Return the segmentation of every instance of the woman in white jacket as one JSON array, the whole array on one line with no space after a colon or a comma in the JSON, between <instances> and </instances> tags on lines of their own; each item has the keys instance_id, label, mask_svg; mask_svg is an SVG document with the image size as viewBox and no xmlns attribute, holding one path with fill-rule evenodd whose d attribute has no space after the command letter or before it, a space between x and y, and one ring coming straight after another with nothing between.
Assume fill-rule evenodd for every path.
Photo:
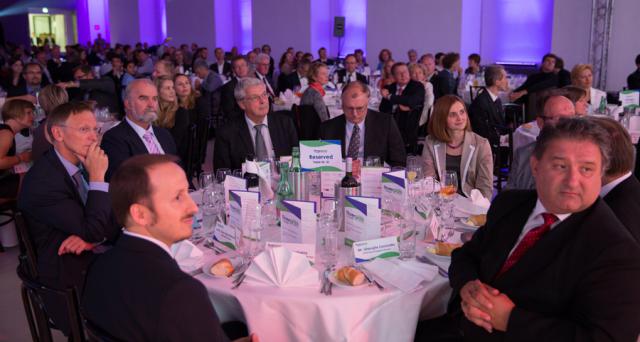
<instances>
[{"instance_id":1,"label":"woman in white jacket","mask_svg":"<svg viewBox=\"0 0 640 342\"><path fill-rule=\"evenodd\" d=\"M598 113L601 102L604 100L605 107L607 101L606 92L592 87L593 79L593 67L589 64L576 64L571 72L571 81L573 85L584 89L587 93L587 98L589 102L589 107L588 114Z\"/></svg>"}]
</instances>

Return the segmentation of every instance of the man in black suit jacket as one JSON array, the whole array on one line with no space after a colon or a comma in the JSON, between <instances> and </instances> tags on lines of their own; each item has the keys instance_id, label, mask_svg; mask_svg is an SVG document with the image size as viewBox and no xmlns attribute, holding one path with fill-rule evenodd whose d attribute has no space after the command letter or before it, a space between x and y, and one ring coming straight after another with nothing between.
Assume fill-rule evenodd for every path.
<instances>
[{"instance_id":1,"label":"man in black suit jacket","mask_svg":"<svg viewBox=\"0 0 640 342\"><path fill-rule=\"evenodd\" d=\"M149 79L136 79L129 84L127 88L124 102L126 114L125 119L119 124L104 134L101 145L109 158L109 168L105 177L107 182L122 162L134 155L150 153L155 154L166 154L177 155L177 148L172 136L166 129L150 124L156 120L158 104L157 97L157 89Z\"/></svg>"},{"instance_id":2,"label":"man in black suit jacket","mask_svg":"<svg viewBox=\"0 0 640 342\"><path fill-rule=\"evenodd\" d=\"M424 103L425 93L425 89L423 85L416 81L411 80L408 68L405 63L399 62L393 65L392 69L392 73L396 82L387 86L381 90L382 100L379 107L381 112L392 114L401 132L407 152L414 154L417 146L417 136L419 119Z\"/></svg>"},{"instance_id":3,"label":"man in black suit jacket","mask_svg":"<svg viewBox=\"0 0 640 342\"><path fill-rule=\"evenodd\" d=\"M361 74L356 71L357 67L357 61L354 54L350 54L345 57L344 63L345 65L345 69L338 70L337 75L337 83L345 84L354 81L358 81L362 82L366 84L367 80L365 76Z\"/></svg>"},{"instance_id":4,"label":"man in black suit jacket","mask_svg":"<svg viewBox=\"0 0 640 342\"><path fill-rule=\"evenodd\" d=\"M531 162L534 177L545 181L536 182L537 191L509 191L501 193L493 202L487 216L487 223L476 232L471 240L453 252L449 275L454 294L450 308L452 312L461 307L464 314L461 325L465 341L546 341L597 340L634 341L640 331L640 251L632 237L598 196L600 191L602 170L609 152L606 132L595 123L584 119L564 119L555 126L545 126L538 139L538 144Z\"/></svg>"},{"instance_id":5,"label":"man in black suit jacket","mask_svg":"<svg viewBox=\"0 0 640 342\"><path fill-rule=\"evenodd\" d=\"M108 187L104 180L108 159L97 144L96 121L90 105L82 103L67 103L57 107L48 117L49 134L52 138L53 148L48 150L33 166L25 176L18 200L18 207L23 212L28 225L29 238L33 241L37 256L38 281L50 287L60 289L75 287L81 292L86 269L93 256L91 251L95 244L114 239L118 235L119 227L112 218ZM64 303L58 298L44 297L46 307L57 326L67 334L69 328Z\"/></svg>"},{"instance_id":6,"label":"man in black suit jacket","mask_svg":"<svg viewBox=\"0 0 640 342\"><path fill-rule=\"evenodd\" d=\"M318 49L318 59L314 61L314 63L316 62L323 63L328 66L334 65L336 61L327 57L327 51L325 47L322 47Z\"/></svg>"},{"instance_id":7,"label":"man in black suit jacket","mask_svg":"<svg viewBox=\"0 0 640 342\"><path fill-rule=\"evenodd\" d=\"M367 109L370 94L367 84L355 81L346 85L342 93L342 107L345 114L322 123L320 127L320 137L324 140L337 140L341 141L343 157L350 157L362 160L369 156L377 156L391 166L406 166L406 154L403 141L398 127L390 115ZM355 155L347 155L350 150L349 148L352 143L357 144L358 148ZM359 134L354 137L355 124L359 126Z\"/></svg>"},{"instance_id":8,"label":"man in black suit jacket","mask_svg":"<svg viewBox=\"0 0 640 342\"><path fill-rule=\"evenodd\" d=\"M224 51L219 47L214 50L214 52L216 59L215 63L211 64L209 68L215 73L222 76L226 79L232 76L232 66L229 62L225 61Z\"/></svg>"},{"instance_id":9,"label":"man in black suit jacket","mask_svg":"<svg viewBox=\"0 0 640 342\"><path fill-rule=\"evenodd\" d=\"M59 84L68 91L70 100L77 101L91 100L96 102L96 107L108 107L110 112L115 113L119 112L119 107L118 100L119 96L116 90L117 88L112 78L106 77L96 79L90 66L86 65L81 65L73 69L74 81Z\"/></svg>"},{"instance_id":10,"label":"man in black suit jacket","mask_svg":"<svg viewBox=\"0 0 640 342\"><path fill-rule=\"evenodd\" d=\"M247 156L252 155L259 160L266 158L273 158L290 155L293 147L298 145L297 135L293 121L289 117L269 112L269 104L266 88L260 80L253 78L245 78L240 80L238 86L243 90L236 99L238 104L244 111L244 115L226 126L217 136L214 148L213 165L215 170L221 168L240 169ZM258 139L258 131L262 138Z\"/></svg>"},{"instance_id":11,"label":"man in black suit jacket","mask_svg":"<svg viewBox=\"0 0 640 342\"><path fill-rule=\"evenodd\" d=\"M237 119L241 118L243 112L236 100L234 95L234 91L239 79L247 77L249 70L247 60L242 56L237 56L232 59L232 64L234 75L231 80L221 87L221 106L225 123L228 123Z\"/></svg>"},{"instance_id":12,"label":"man in black suit jacket","mask_svg":"<svg viewBox=\"0 0 640 342\"><path fill-rule=\"evenodd\" d=\"M636 241L640 243L640 221L637 220L637 213L640 212L640 183L632 173L634 165L634 158L636 150L626 129L616 121L607 118L593 117L589 117L609 132L611 150L609 166L603 179L603 186L601 190L600 195L622 223L629 231Z\"/></svg>"},{"instance_id":13,"label":"man in black suit jacket","mask_svg":"<svg viewBox=\"0 0 640 342\"><path fill-rule=\"evenodd\" d=\"M627 89L637 90L640 89L640 54L636 56L635 62L637 69L627 77Z\"/></svg>"},{"instance_id":14,"label":"man in black suit jacket","mask_svg":"<svg viewBox=\"0 0 640 342\"><path fill-rule=\"evenodd\" d=\"M84 315L94 330L104 332L117 341L227 341L205 288L201 283L182 271L172 256L170 246L191 236L193 217L199 209L188 194L188 183L184 172L174 163L176 159L169 156L151 155L140 155L126 161L113 177L110 189L115 216L124 226L123 234L112 249L97 258L88 272L83 301Z\"/></svg>"},{"instance_id":15,"label":"man in black suit jacket","mask_svg":"<svg viewBox=\"0 0 640 342\"><path fill-rule=\"evenodd\" d=\"M502 66L490 66L485 68L485 81L486 87L473 101L469 109L469 115L472 127L474 132L483 137L488 139L492 147L500 146L500 135L507 134L507 131L504 118L504 112L501 101L498 96L499 92L508 90L508 81L506 72Z\"/></svg>"},{"instance_id":16,"label":"man in black suit jacket","mask_svg":"<svg viewBox=\"0 0 640 342\"><path fill-rule=\"evenodd\" d=\"M520 103L527 103L529 94L535 93L547 89L558 87L558 76L554 71L556 63L556 56L550 53L543 56L540 72L529 75L524 83L510 94L511 101L517 101Z\"/></svg>"},{"instance_id":17,"label":"man in black suit jacket","mask_svg":"<svg viewBox=\"0 0 640 342\"><path fill-rule=\"evenodd\" d=\"M284 89L279 89L278 92L283 92L287 89L293 90L296 88L300 88L304 86L308 86L308 80L307 75L309 71L310 67L310 62L306 60L301 60L298 64L295 72L290 73L285 80L285 85Z\"/></svg>"}]
</instances>

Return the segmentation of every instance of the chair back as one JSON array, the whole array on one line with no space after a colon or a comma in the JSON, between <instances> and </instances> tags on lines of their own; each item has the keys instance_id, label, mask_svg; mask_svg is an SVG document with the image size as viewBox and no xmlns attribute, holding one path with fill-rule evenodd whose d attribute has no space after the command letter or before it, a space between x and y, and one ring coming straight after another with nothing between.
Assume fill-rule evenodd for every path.
<instances>
[{"instance_id":1,"label":"chair back","mask_svg":"<svg viewBox=\"0 0 640 342\"><path fill-rule=\"evenodd\" d=\"M311 105L301 105L297 107L299 117L299 132L298 136L299 140L318 140L320 137L320 131L319 129L321 122L320 118L314 107Z\"/></svg>"},{"instance_id":2,"label":"chair back","mask_svg":"<svg viewBox=\"0 0 640 342\"><path fill-rule=\"evenodd\" d=\"M525 106L522 104L509 103L504 105L505 120L505 124L513 131L522 124L526 122L525 111Z\"/></svg>"},{"instance_id":3,"label":"chair back","mask_svg":"<svg viewBox=\"0 0 640 342\"><path fill-rule=\"evenodd\" d=\"M197 124L193 123L188 127L187 135L188 133L187 147L187 151L186 160L183 161L185 164L187 179L192 179L196 173L198 169L198 163L199 159L196 153L198 146L198 128Z\"/></svg>"},{"instance_id":4,"label":"chair back","mask_svg":"<svg viewBox=\"0 0 640 342\"><path fill-rule=\"evenodd\" d=\"M86 342L79 306L79 302L76 290L73 288L69 288L61 290L50 288L30 278L18 268L18 274L22 281L21 290L22 298L33 340L46 342L53 341L51 337L51 329L58 329L48 313L43 300L44 296L60 299L64 305L69 325L69 341L78 342Z\"/></svg>"},{"instance_id":5,"label":"chair back","mask_svg":"<svg viewBox=\"0 0 640 342\"><path fill-rule=\"evenodd\" d=\"M15 225L19 243L20 253L18 257L19 259L19 268L31 279L37 279L38 275L37 268L37 256L35 247L29 233L28 227L25 218L21 212L16 212L15 217Z\"/></svg>"}]
</instances>

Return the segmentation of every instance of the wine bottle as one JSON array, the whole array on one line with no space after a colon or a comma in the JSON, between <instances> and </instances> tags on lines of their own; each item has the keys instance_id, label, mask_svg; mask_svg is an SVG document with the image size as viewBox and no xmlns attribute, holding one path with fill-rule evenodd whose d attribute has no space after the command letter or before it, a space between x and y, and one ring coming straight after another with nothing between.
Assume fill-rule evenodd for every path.
<instances>
[{"instance_id":1,"label":"wine bottle","mask_svg":"<svg viewBox=\"0 0 640 342\"><path fill-rule=\"evenodd\" d=\"M245 172L243 177L246 181L247 189L249 191L254 191L259 192L259 183L260 179L258 175L258 167L254 159L253 155L249 154L245 161Z\"/></svg>"},{"instance_id":2,"label":"wine bottle","mask_svg":"<svg viewBox=\"0 0 640 342\"><path fill-rule=\"evenodd\" d=\"M344 190L344 194L348 196L355 196L359 195L360 191L360 184L357 180L353 175L352 170L352 162L353 164L352 158L348 157L346 160L346 172L345 176L341 179L341 186Z\"/></svg>"}]
</instances>

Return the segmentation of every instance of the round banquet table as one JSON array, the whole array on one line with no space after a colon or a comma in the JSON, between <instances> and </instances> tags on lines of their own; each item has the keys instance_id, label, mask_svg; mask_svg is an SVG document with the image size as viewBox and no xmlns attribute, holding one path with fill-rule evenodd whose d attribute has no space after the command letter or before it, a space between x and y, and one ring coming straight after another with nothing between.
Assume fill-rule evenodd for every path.
<instances>
[{"instance_id":1,"label":"round banquet table","mask_svg":"<svg viewBox=\"0 0 640 342\"><path fill-rule=\"evenodd\" d=\"M444 314L451 292L448 279L438 275L430 282L423 282L422 287L410 293L405 293L389 285L382 291L372 285L356 288L333 286L333 293L330 297L320 293L320 279L316 287L296 288L281 288L243 283L238 289L232 289L231 278L214 278L206 274L202 273L194 277L204 284L207 289L211 300L221 321L245 321L250 332L255 333L264 341L413 341L418 320L433 318ZM213 257L213 251L207 250L204 261Z\"/></svg>"}]
</instances>

